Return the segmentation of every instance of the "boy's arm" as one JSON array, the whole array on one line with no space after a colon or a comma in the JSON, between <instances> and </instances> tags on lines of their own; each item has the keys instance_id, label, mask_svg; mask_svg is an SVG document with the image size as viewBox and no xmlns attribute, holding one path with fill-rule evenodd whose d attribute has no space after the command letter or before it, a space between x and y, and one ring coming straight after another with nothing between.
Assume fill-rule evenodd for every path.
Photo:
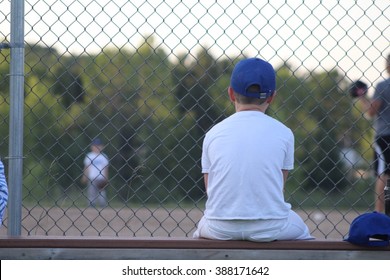
<instances>
[{"instance_id":1,"label":"boy's arm","mask_svg":"<svg viewBox=\"0 0 390 280\"><path fill-rule=\"evenodd\" d=\"M5 174L4 167L3 163L0 160L0 220L1 222L6 206L7 206L8 196L8 186L6 180Z\"/></svg>"}]
</instances>

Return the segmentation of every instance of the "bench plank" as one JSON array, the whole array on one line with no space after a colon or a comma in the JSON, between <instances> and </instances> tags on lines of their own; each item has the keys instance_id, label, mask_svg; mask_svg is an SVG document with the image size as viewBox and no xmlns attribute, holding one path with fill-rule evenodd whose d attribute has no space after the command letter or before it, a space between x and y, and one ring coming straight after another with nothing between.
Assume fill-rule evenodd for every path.
<instances>
[{"instance_id":1,"label":"bench plank","mask_svg":"<svg viewBox=\"0 0 390 280\"><path fill-rule=\"evenodd\" d=\"M182 238L160 238L156 237L148 238L138 238L134 237L130 238L94 237L71 237L25 236L23 237L4 237L0 238L0 248L108 248L112 249L119 248L158 249L232 249L259 250L331 250L354 251L390 251L390 246L380 247L373 247L359 246L340 240L303 240L285 241L263 242L237 241L226 241L202 239Z\"/></svg>"}]
</instances>

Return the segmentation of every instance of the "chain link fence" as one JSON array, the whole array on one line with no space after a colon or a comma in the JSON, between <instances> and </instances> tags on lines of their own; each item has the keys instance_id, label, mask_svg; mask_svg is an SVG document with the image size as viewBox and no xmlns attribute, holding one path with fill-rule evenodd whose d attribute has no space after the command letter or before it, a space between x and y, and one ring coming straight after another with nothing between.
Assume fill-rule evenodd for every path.
<instances>
[{"instance_id":1,"label":"chain link fence","mask_svg":"<svg viewBox=\"0 0 390 280\"><path fill-rule=\"evenodd\" d=\"M234 112L227 96L227 89L232 68L237 60L246 56L258 56L271 62L277 71L278 94L268 113L291 127L296 137L296 164L286 184L286 199L308 224L313 236L320 238L341 238L347 235L350 223L358 214L374 210L373 135L372 121L366 118L360 104L347 93L352 81L360 79L369 84L369 94L373 93L376 84L385 78L385 58L390 52L389 42L390 34L389 23L390 5L388 1L214 1L193 0L146 1L106 0L67 1L57 0L25 0L24 5L24 107L21 235L98 236L191 236L203 212L205 195L200 165L201 146L205 132L213 125ZM1 153L5 166L9 166L10 118L13 109L10 99L10 69L12 49L7 48L11 39L11 0L0 0L0 49ZM90 151L91 142L98 137L105 143L104 152L109 160L109 184L106 189L107 205L91 207L86 185L81 182L86 154ZM0 233L6 236L11 220L8 208Z\"/></svg>"}]
</instances>

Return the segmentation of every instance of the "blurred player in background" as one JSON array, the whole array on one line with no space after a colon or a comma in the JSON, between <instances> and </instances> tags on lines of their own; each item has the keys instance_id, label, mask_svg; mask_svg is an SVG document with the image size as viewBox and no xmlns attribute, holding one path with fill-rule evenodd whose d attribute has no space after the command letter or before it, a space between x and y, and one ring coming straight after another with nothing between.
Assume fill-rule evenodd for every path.
<instances>
[{"instance_id":1,"label":"blurred player in background","mask_svg":"<svg viewBox=\"0 0 390 280\"><path fill-rule=\"evenodd\" d=\"M384 189L387 179L390 178L390 78L388 78L383 81L378 83L377 85L372 99L369 99L366 94L361 91L361 94L357 93L358 100L362 103L363 109L367 116L371 118L374 117L374 125L375 137L374 141L375 159L375 170L377 177L375 188L376 197L375 200L375 210L379 212L384 212ZM386 60L386 70L388 75L390 75L390 53Z\"/></svg>"},{"instance_id":2,"label":"blurred player in background","mask_svg":"<svg viewBox=\"0 0 390 280\"><path fill-rule=\"evenodd\" d=\"M276 92L276 81L274 68L267 62L257 58L241 60L234 68L228 93L231 101L234 105L236 113L217 124L207 132L203 144L201 162L207 196L207 200L204 215L200 221L194 234L194 238L203 238L225 240L248 240L258 242L266 242L276 240L311 239L308 228L300 217L291 209L291 205L285 202L284 195L284 187L289 171L294 167L294 136L291 130L283 124L265 113Z\"/></svg>"},{"instance_id":3,"label":"blurred player in background","mask_svg":"<svg viewBox=\"0 0 390 280\"><path fill-rule=\"evenodd\" d=\"M104 146L103 142L98 138L93 140L91 144L91 150L86 156L84 160L84 170L82 178L82 183L87 184L87 189L88 201L91 207L99 206L103 207L107 206L107 199L105 187L107 186L108 182L108 173L109 161L107 157L103 152Z\"/></svg>"}]
</instances>

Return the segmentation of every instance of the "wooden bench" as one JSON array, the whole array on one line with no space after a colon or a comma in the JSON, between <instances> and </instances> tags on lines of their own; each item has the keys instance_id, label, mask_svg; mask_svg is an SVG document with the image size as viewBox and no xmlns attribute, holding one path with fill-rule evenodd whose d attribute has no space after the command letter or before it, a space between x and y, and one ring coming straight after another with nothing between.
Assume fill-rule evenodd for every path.
<instances>
[{"instance_id":1,"label":"wooden bench","mask_svg":"<svg viewBox=\"0 0 390 280\"><path fill-rule=\"evenodd\" d=\"M0 237L0 259L4 260L9 259L124 259L215 259L263 259L267 260L312 259L390 259L390 246L382 247L371 247L359 246L340 240L281 241L277 241L266 243L258 243L246 241L225 241L185 238L154 238L71 237L26 236L22 237Z\"/></svg>"}]
</instances>

